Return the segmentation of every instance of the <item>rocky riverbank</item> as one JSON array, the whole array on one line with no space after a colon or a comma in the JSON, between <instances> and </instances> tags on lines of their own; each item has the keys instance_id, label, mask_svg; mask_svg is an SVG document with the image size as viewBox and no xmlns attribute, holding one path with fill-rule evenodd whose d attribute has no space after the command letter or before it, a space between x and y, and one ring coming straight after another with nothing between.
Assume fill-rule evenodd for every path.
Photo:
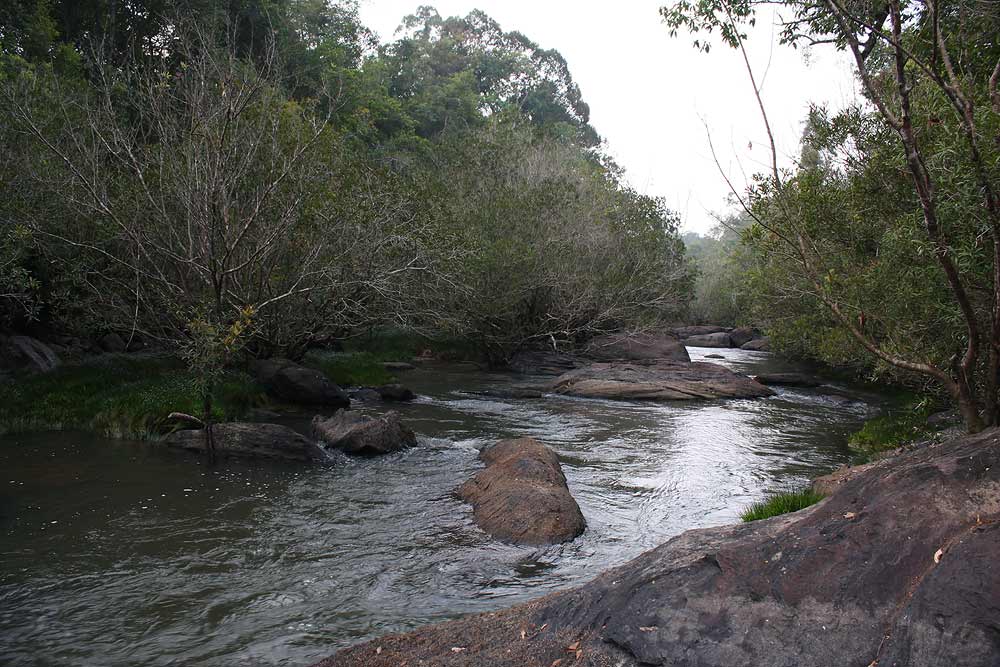
<instances>
[{"instance_id":1,"label":"rocky riverbank","mask_svg":"<svg viewBox=\"0 0 1000 667\"><path fill-rule=\"evenodd\" d=\"M884 665L976 667L1000 662L1000 573L994 558L1000 547L1000 430L995 429L880 460L838 485L825 501L800 512L753 523L689 531L576 589L551 595L501 612L482 614L352 646L317 664L322 667L413 665L520 667L643 665Z\"/></svg>"}]
</instances>

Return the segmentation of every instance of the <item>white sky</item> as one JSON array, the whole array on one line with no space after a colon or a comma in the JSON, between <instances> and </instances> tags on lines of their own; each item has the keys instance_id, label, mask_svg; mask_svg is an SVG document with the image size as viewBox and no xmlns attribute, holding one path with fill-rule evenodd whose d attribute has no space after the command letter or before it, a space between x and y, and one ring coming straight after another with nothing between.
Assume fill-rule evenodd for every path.
<instances>
[{"instance_id":1,"label":"white sky","mask_svg":"<svg viewBox=\"0 0 1000 667\"><path fill-rule=\"evenodd\" d=\"M442 16L463 15L478 7L496 20L505 31L518 30L544 48L555 48L565 57L591 111L591 123L607 142L607 149L626 170L628 180L639 192L662 197L684 218L684 229L704 233L715 224L713 214L731 210L727 203L729 190L711 156L704 123L708 124L721 163L739 189L753 173L764 170L770 158L766 135L739 52L717 44L708 55L693 49L691 36L681 34L671 39L657 12L667 0L619 0L614 4L589 0L446 0L422 3L418 0L361 0L361 20L385 41L390 41L403 16L414 12L419 4L432 4ZM851 67L845 57L823 46L812 50L807 61L802 52L778 46L776 30L763 17L749 39L748 50L759 82L764 75L763 96L783 161L786 165L798 155L798 144L809 102L826 103L837 109L856 99Z\"/></svg>"}]
</instances>

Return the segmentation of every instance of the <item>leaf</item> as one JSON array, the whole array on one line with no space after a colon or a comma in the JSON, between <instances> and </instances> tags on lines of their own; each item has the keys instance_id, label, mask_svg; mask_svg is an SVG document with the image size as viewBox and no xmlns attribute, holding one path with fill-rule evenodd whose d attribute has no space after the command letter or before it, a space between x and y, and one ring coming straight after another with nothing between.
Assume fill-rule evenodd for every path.
<instances>
[{"instance_id":1,"label":"leaf","mask_svg":"<svg viewBox=\"0 0 1000 667\"><path fill-rule=\"evenodd\" d=\"M376 655L380 655L381 654L383 649L382 648L381 646L380 646L376 648Z\"/></svg>"},{"instance_id":2,"label":"leaf","mask_svg":"<svg viewBox=\"0 0 1000 667\"><path fill-rule=\"evenodd\" d=\"M939 563L944 553L943 551L944 550L939 548L935 553L934 556L934 561L935 563Z\"/></svg>"},{"instance_id":3,"label":"leaf","mask_svg":"<svg viewBox=\"0 0 1000 667\"><path fill-rule=\"evenodd\" d=\"M566 651L574 652L578 650L579 646L579 641L577 641L566 647Z\"/></svg>"},{"instance_id":4,"label":"leaf","mask_svg":"<svg viewBox=\"0 0 1000 667\"><path fill-rule=\"evenodd\" d=\"M457 653L465 651L467 649L464 647L452 647L451 650L453 653Z\"/></svg>"},{"instance_id":5,"label":"leaf","mask_svg":"<svg viewBox=\"0 0 1000 667\"><path fill-rule=\"evenodd\" d=\"M638 628L642 632L654 632L658 630L658 626L642 626Z\"/></svg>"}]
</instances>

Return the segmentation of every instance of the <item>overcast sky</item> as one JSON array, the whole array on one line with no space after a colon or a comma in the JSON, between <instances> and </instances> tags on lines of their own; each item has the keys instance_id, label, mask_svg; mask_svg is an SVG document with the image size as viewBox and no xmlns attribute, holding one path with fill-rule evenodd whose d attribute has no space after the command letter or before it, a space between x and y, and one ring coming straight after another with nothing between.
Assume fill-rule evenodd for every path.
<instances>
[{"instance_id":1,"label":"overcast sky","mask_svg":"<svg viewBox=\"0 0 1000 667\"><path fill-rule=\"evenodd\" d=\"M720 161L735 183L742 187L752 173L766 168L769 153L765 132L739 52L718 45L707 55L694 50L688 35L670 38L657 13L664 0L620 0L616 3L574 0L442 0L422 3L414 0L361 0L361 19L385 41L390 41L402 17L423 4L432 4L442 16L463 15L478 7L497 21L505 31L518 30L544 48L555 48L565 57L591 111L591 123L605 140L609 151L626 170L629 182L642 193L663 197L683 217L685 229L704 233L715 224L713 214L727 211L728 188L711 156L704 125L709 127ZM764 77L763 95L784 163L795 158L809 101L840 107L855 100L856 91L847 60L827 48L811 49L807 60L802 52L777 46L772 21L760 20L747 45L758 78Z\"/></svg>"}]
</instances>

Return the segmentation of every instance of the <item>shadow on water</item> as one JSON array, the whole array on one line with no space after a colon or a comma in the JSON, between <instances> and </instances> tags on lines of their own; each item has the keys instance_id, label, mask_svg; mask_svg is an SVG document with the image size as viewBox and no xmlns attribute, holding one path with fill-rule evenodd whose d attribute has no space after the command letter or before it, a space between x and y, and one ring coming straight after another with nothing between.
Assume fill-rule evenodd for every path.
<instances>
[{"instance_id":1,"label":"shadow on water","mask_svg":"<svg viewBox=\"0 0 1000 667\"><path fill-rule=\"evenodd\" d=\"M416 403L397 407L420 436L420 447L376 460L340 459L336 465L316 468L232 460L215 463L141 443L116 442L71 432L0 437L0 662L6 665L304 665L363 638L500 607L583 582L689 528L734 522L743 506L775 490L795 487L847 461L846 437L879 407L880 397L841 384L815 389L779 389L775 398L674 404L623 403L550 396L532 401L486 398L468 392L526 382L523 377L452 371L412 371L402 379L422 396ZM559 452L571 488L589 524L586 533L572 543L543 549L519 548L491 541L473 525L469 509L454 498L451 491L478 468L477 449L502 437L536 436ZM766 354L726 350L718 362L745 373L796 369ZM720 351L691 349L694 360Z\"/></svg>"}]
</instances>

